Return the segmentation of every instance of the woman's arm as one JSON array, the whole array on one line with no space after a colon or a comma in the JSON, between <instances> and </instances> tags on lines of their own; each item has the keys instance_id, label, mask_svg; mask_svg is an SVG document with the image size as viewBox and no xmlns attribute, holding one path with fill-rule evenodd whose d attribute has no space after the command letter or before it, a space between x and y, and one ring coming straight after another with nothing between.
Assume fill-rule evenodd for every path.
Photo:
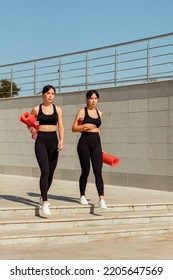
<instances>
[{"instance_id":1,"label":"woman's arm","mask_svg":"<svg viewBox=\"0 0 173 280\"><path fill-rule=\"evenodd\" d=\"M88 123L84 124L79 124L80 117L84 117L84 109L80 109L82 110L79 110L75 117L75 119L72 126L72 132L84 132L91 131L91 130L96 128L97 127L93 124Z\"/></svg>"},{"instance_id":2,"label":"woman's arm","mask_svg":"<svg viewBox=\"0 0 173 280\"><path fill-rule=\"evenodd\" d=\"M63 149L64 143L64 131L63 118L62 111L60 107L58 106L56 106L56 108L58 115L58 130L59 140L58 147L58 151L61 151Z\"/></svg>"},{"instance_id":3,"label":"woman's arm","mask_svg":"<svg viewBox=\"0 0 173 280\"><path fill-rule=\"evenodd\" d=\"M102 113L99 109L99 113L101 120L102 118ZM100 136L100 128L98 128L99 130L98 131Z\"/></svg>"}]
</instances>

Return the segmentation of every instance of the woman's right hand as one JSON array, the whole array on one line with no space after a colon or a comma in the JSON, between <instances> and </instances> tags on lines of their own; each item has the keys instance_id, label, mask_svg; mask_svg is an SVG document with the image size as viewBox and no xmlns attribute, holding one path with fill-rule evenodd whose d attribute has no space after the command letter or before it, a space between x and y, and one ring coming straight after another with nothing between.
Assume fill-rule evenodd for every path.
<instances>
[{"instance_id":1,"label":"woman's right hand","mask_svg":"<svg viewBox=\"0 0 173 280\"><path fill-rule=\"evenodd\" d=\"M29 130L32 135L36 133L36 129L33 127L29 127Z\"/></svg>"},{"instance_id":2,"label":"woman's right hand","mask_svg":"<svg viewBox=\"0 0 173 280\"><path fill-rule=\"evenodd\" d=\"M96 125L89 123L87 123L83 125L83 127L82 131L86 131L95 129L96 127Z\"/></svg>"}]
</instances>

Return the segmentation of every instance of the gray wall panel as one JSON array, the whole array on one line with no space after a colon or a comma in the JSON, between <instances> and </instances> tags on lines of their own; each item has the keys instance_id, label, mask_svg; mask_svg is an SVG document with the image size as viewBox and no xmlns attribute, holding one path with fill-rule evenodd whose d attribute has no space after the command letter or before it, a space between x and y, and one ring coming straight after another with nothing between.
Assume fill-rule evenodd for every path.
<instances>
[{"instance_id":1,"label":"gray wall panel","mask_svg":"<svg viewBox=\"0 0 173 280\"><path fill-rule=\"evenodd\" d=\"M102 89L98 89L100 96L98 107L103 113L103 117L101 130L102 146L105 151L121 158L120 164L116 168L103 164L103 172L105 184L110 184L128 187L128 186L172 191L173 187L173 81L169 81L155 82L143 84L113 87ZM4 99L0 99L0 173L39 177L40 173L34 153L34 141L31 136L25 125L19 121L20 115L25 111L30 111L32 107L42 102L42 96L34 96L30 97L20 97ZM86 92L82 91L77 92L57 94L54 102L62 108L64 118L65 134L65 146L59 157L59 162L55 174L55 178L65 180L70 180L74 181L78 180L80 173L80 167L76 149L80 133L72 133L71 128L74 118L78 110L86 105L85 100L85 96ZM89 177L89 181L94 182L92 171Z\"/></svg>"}]
</instances>

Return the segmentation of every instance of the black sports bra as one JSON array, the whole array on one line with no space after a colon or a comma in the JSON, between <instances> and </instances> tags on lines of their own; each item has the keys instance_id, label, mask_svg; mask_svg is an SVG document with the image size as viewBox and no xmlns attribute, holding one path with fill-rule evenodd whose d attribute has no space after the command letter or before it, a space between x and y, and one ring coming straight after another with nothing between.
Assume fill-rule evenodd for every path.
<instances>
[{"instance_id":1,"label":"black sports bra","mask_svg":"<svg viewBox=\"0 0 173 280\"><path fill-rule=\"evenodd\" d=\"M99 118L93 118L89 116L88 112L87 107L84 108L85 112L85 116L83 122L83 124L88 123L90 123L96 125L96 126L98 129L101 125L101 119L99 113L97 109L96 110L98 117Z\"/></svg>"},{"instance_id":2,"label":"black sports bra","mask_svg":"<svg viewBox=\"0 0 173 280\"><path fill-rule=\"evenodd\" d=\"M54 125L56 126L58 122L58 116L56 108L54 104L53 105L53 114L49 115L44 114L42 110L42 104L40 104L39 107L39 112L37 117L37 121L39 121L39 125Z\"/></svg>"}]
</instances>

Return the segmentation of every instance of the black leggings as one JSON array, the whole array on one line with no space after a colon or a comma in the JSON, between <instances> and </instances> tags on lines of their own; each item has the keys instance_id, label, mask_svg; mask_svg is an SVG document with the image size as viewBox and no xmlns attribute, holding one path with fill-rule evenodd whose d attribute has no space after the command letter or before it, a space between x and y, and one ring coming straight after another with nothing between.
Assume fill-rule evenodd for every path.
<instances>
[{"instance_id":1,"label":"black leggings","mask_svg":"<svg viewBox=\"0 0 173 280\"><path fill-rule=\"evenodd\" d=\"M58 150L57 152L58 140L57 133L55 132L40 132L39 130L38 135L35 144L35 154L41 171L40 182L40 188L41 194L43 201L47 201L47 194L50 187L53 179L53 175L57 164L58 158Z\"/></svg>"},{"instance_id":2,"label":"black leggings","mask_svg":"<svg viewBox=\"0 0 173 280\"><path fill-rule=\"evenodd\" d=\"M102 167L103 163L102 158L102 150L100 138L99 133L89 133L85 132L87 133L82 133L78 143L77 150L79 158L82 171L79 181L80 193L80 195L85 195L87 180L90 170L90 158L92 164L94 176L95 176L95 181L98 194L100 196L104 195L104 185L102 175Z\"/></svg>"}]
</instances>

